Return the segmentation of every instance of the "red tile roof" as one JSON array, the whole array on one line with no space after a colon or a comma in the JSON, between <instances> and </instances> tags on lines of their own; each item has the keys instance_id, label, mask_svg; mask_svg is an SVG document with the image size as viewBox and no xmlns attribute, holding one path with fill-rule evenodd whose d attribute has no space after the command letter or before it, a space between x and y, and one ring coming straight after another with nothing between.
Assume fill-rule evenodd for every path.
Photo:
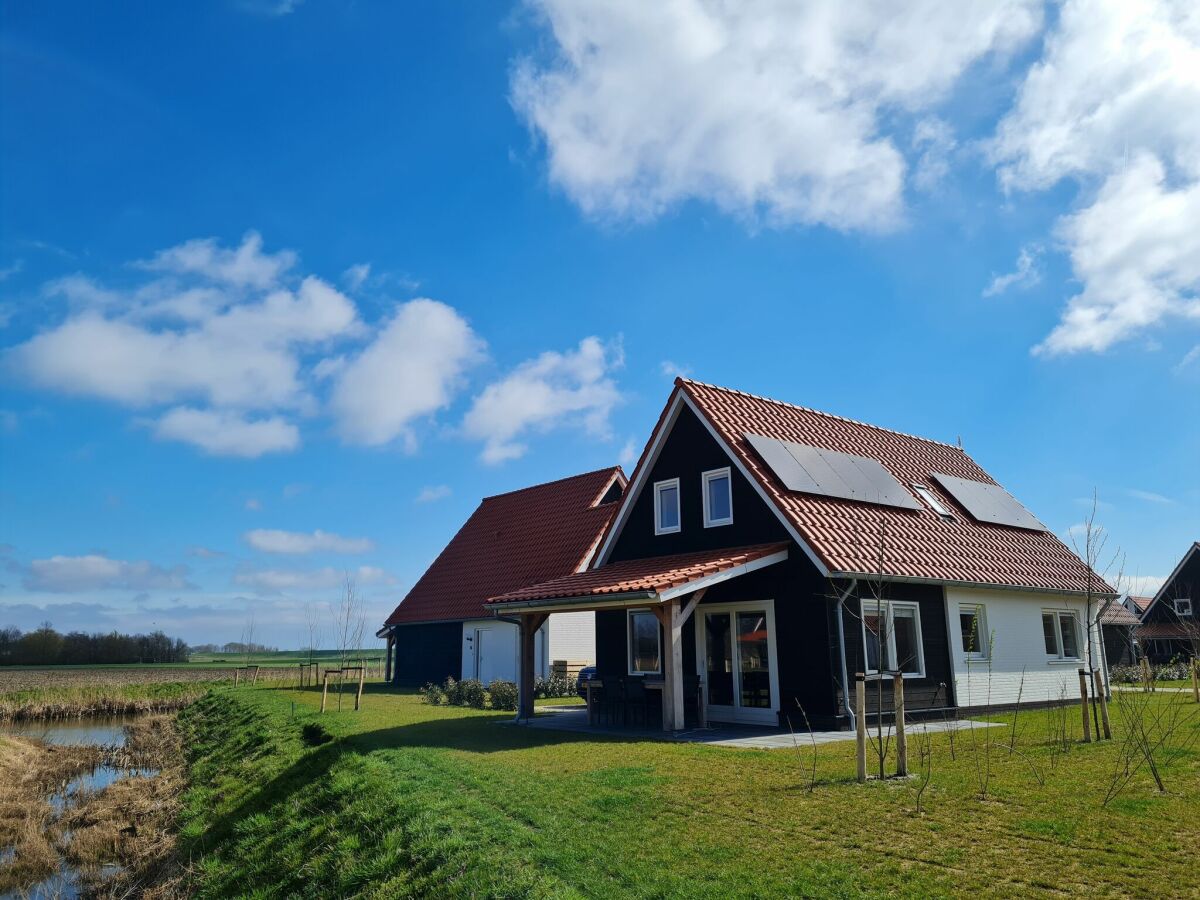
<instances>
[{"instance_id":1,"label":"red tile roof","mask_svg":"<svg viewBox=\"0 0 1200 900\"><path fill-rule=\"evenodd\" d=\"M1141 613L1144 613L1147 608L1151 605L1154 599L1153 597L1129 596L1129 598Z\"/></svg>"},{"instance_id":2,"label":"red tile roof","mask_svg":"<svg viewBox=\"0 0 1200 900\"><path fill-rule=\"evenodd\" d=\"M1139 625L1140 619L1119 602L1115 601L1101 612L1100 618L1101 624L1134 626Z\"/></svg>"},{"instance_id":3,"label":"red tile roof","mask_svg":"<svg viewBox=\"0 0 1200 900\"><path fill-rule=\"evenodd\" d=\"M1200 626L1193 626L1180 623L1168 623L1157 622L1140 625L1136 633L1137 640L1160 639L1168 640L1173 639L1191 640L1200 640Z\"/></svg>"},{"instance_id":4,"label":"red tile roof","mask_svg":"<svg viewBox=\"0 0 1200 900\"><path fill-rule=\"evenodd\" d=\"M490 615L483 603L491 596L573 573L590 559L600 537L620 503L597 504L615 477L624 485L624 476L619 467L612 467L484 499L387 620L386 625L470 619Z\"/></svg>"},{"instance_id":5,"label":"red tile roof","mask_svg":"<svg viewBox=\"0 0 1200 900\"><path fill-rule=\"evenodd\" d=\"M492 598L491 602L509 602L558 598L599 597L607 595L648 592L657 593L733 569L787 549L788 543L773 543L737 548L726 548L619 562L517 590Z\"/></svg>"},{"instance_id":6,"label":"red tile roof","mask_svg":"<svg viewBox=\"0 0 1200 900\"><path fill-rule=\"evenodd\" d=\"M975 521L930 475L937 472L992 484L994 480L958 447L886 429L802 407L681 378L675 382L763 488L768 496L833 574L884 575L898 578L1067 592L1085 592L1090 578L1094 591L1115 593L1096 575L1051 532L1020 529ZM917 511L787 491L743 437L747 432L876 459L906 487L915 481L926 485L956 515L948 520L923 506Z\"/></svg>"}]
</instances>

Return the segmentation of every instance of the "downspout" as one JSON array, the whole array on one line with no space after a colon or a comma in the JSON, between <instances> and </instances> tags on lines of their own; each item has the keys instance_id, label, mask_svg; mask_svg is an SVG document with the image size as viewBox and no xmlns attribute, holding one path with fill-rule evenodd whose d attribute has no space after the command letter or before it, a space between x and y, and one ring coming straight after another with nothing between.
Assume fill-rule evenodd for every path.
<instances>
[{"instance_id":1,"label":"downspout","mask_svg":"<svg viewBox=\"0 0 1200 900\"><path fill-rule=\"evenodd\" d=\"M848 587L838 600L837 609L837 620L841 673L843 689L843 706L850 721L850 729L855 730L857 726L856 717L850 699L845 637L844 633L843 608L846 601L857 587L857 579L851 579Z\"/></svg>"}]
</instances>

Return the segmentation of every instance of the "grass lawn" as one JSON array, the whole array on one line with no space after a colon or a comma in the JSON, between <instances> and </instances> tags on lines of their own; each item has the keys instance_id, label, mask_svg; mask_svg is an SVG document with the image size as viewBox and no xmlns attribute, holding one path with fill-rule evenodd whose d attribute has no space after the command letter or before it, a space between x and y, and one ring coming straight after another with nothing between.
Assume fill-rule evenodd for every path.
<instances>
[{"instance_id":1,"label":"grass lawn","mask_svg":"<svg viewBox=\"0 0 1200 900\"><path fill-rule=\"evenodd\" d=\"M1118 742L1081 746L1054 758L1042 744L1052 713L1027 711L1018 718L1018 754L1008 754L1009 729L988 729L992 777L986 798L980 798L977 771L984 766L983 731L958 733L953 761L947 736L934 737L932 780L917 814L915 779L854 784L853 742L825 745L817 751L817 786L810 793L804 756L790 751L751 751L529 730L504 723L512 714L425 706L413 694L372 686L363 711L317 714L318 693L260 687L218 688L180 715L191 757L192 787L184 797L183 853L195 861L199 895L614 897L1038 895L1060 893L1094 896L1197 896L1197 849L1200 845L1200 718L1194 715L1181 734L1192 746L1162 773L1170 793L1157 794L1149 777L1140 773L1108 808L1100 803L1118 762ZM1180 695L1155 695L1147 703L1181 702ZM1035 766L1047 773L1042 787L1032 773ZM1067 724L1080 727L1073 709Z\"/></svg>"}]
</instances>

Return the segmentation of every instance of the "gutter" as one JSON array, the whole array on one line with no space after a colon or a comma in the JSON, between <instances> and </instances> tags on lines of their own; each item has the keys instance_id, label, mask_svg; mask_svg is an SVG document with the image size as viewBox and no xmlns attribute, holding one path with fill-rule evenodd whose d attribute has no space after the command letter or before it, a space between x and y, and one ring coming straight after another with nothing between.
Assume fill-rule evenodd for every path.
<instances>
[{"instance_id":1,"label":"gutter","mask_svg":"<svg viewBox=\"0 0 1200 900\"><path fill-rule=\"evenodd\" d=\"M544 599L498 602L493 605L504 610L525 610L536 611L544 609L551 611L566 611L572 609L598 609L615 606L627 606L633 603L659 600L659 595L652 591L636 591L631 592L584 596L548 598ZM493 611L493 615L499 617L501 613L498 609Z\"/></svg>"},{"instance_id":2,"label":"gutter","mask_svg":"<svg viewBox=\"0 0 1200 900\"><path fill-rule=\"evenodd\" d=\"M857 578L852 578L849 585L838 601L836 610L837 618L840 660L843 689L843 706L850 721L851 730L855 730L857 726L856 717L850 702L848 674L845 637L844 633L843 608L846 601L857 586Z\"/></svg>"}]
</instances>

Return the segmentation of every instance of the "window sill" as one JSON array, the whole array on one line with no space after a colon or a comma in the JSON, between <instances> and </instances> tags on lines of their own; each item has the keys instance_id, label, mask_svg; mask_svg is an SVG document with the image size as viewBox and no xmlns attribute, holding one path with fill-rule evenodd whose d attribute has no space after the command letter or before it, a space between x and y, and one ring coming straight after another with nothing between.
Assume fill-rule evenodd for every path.
<instances>
[{"instance_id":1,"label":"window sill","mask_svg":"<svg viewBox=\"0 0 1200 900\"><path fill-rule=\"evenodd\" d=\"M672 528L663 529L657 528L655 530L655 535L658 536L680 533L682 529L679 527Z\"/></svg>"},{"instance_id":2,"label":"window sill","mask_svg":"<svg viewBox=\"0 0 1200 900\"><path fill-rule=\"evenodd\" d=\"M713 528L726 526L734 524L732 519L718 521L706 522L705 521L704 528Z\"/></svg>"},{"instance_id":3,"label":"window sill","mask_svg":"<svg viewBox=\"0 0 1200 900\"><path fill-rule=\"evenodd\" d=\"M887 679L892 679L896 673L890 672L881 673L872 671L865 672L865 681L875 681ZM908 679L922 679L927 677L923 671L919 673L903 673L903 678Z\"/></svg>"},{"instance_id":4,"label":"window sill","mask_svg":"<svg viewBox=\"0 0 1200 900\"><path fill-rule=\"evenodd\" d=\"M1049 665L1078 666L1082 665L1083 661L1081 658L1050 658L1046 661Z\"/></svg>"}]
</instances>

